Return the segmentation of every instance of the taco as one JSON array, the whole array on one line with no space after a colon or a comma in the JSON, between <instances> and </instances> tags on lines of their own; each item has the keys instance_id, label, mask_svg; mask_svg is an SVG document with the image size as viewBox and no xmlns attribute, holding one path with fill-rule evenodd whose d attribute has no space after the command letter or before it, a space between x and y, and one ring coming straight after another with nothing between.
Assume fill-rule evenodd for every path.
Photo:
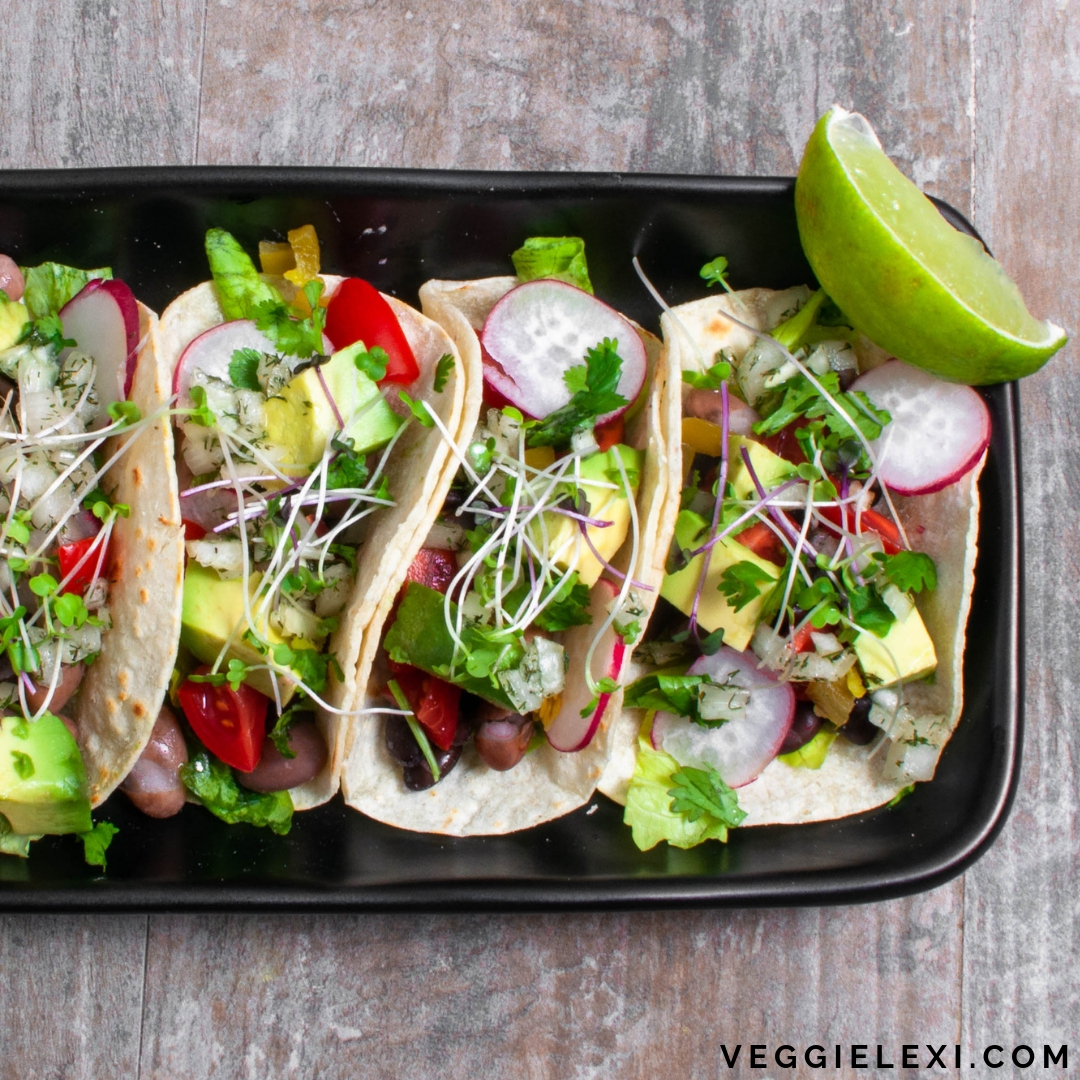
<instances>
[{"instance_id":1,"label":"taco","mask_svg":"<svg viewBox=\"0 0 1080 1080\"><path fill-rule=\"evenodd\" d=\"M683 304L661 318L671 366L682 371L682 454L672 454L672 481L683 493L664 526L672 544L658 608L645 640L635 653L632 679L600 790L622 804L640 848L662 840L685 847L711 837L725 839L728 826L822 821L861 812L902 797L916 781L929 780L961 713L963 648L977 553L978 481L990 435L989 413L978 394L892 360L851 327L823 292L802 287L781 292L755 288Z\"/></svg>"},{"instance_id":2,"label":"taco","mask_svg":"<svg viewBox=\"0 0 1080 1080\"><path fill-rule=\"evenodd\" d=\"M81 833L88 838L87 859L101 864L114 827L104 823L92 834L90 812L115 789L142 753L166 695L180 618L171 598L179 595L183 544L166 409L168 377L151 345L156 318L108 268L85 271L53 263L20 270L4 256L0 268L0 547L2 658L0 666L0 850L25 856L30 841L45 833Z\"/></svg>"},{"instance_id":3,"label":"taco","mask_svg":"<svg viewBox=\"0 0 1080 1080\"><path fill-rule=\"evenodd\" d=\"M454 343L436 323L360 279L320 275L318 241L310 225L289 233L290 243L262 245L263 275L231 235L212 228L205 239L213 278L175 299L162 315L155 341L176 395L177 463L187 559L181 596L181 644L171 695L183 724L154 747L145 764L148 780L143 808L158 817L178 811L186 793L226 822L244 821L286 833L294 811L327 801L337 789L344 730L365 625L387 591L402 555L425 525L426 495L442 472L451 444L441 433L459 428L465 389Z\"/></svg>"},{"instance_id":4,"label":"taco","mask_svg":"<svg viewBox=\"0 0 1080 1080\"><path fill-rule=\"evenodd\" d=\"M399 715L351 720L341 784L347 803L370 816L401 828L459 836L508 833L572 812L592 795L609 752L610 720L620 709L623 669L656 598L666 551L658 547L671 469L668 444L677 426L678 401L660 364L660 341L593 297L581 241L573 238L533 238L513 256L518 275L479 280L427 282L420 291L423 310L446 328L461 353L467 388L466 408L438 500L429 503L414 555L401 563L393 591L366 630L359 680L366 709L397 709Z\"/></svg>"}]
</instances>

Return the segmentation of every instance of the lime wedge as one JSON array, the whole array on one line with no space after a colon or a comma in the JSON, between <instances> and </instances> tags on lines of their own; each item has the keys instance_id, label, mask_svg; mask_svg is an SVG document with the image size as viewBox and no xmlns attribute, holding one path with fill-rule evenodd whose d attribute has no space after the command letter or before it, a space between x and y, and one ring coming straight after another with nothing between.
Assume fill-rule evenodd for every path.
<instances>
[{"instance_id":1,"label":"lime wedge","mask_svg":"<svg viewBox=\"0 0 1080 1080\"><path fill-rule=\"evenodd\" d=\"M836 106L819 120L806 146L795 188L796 213L803 249L820 283L837 304L872 341L899 358L949 380L976 385L1008 381L1037 371L1068 339L1061 327L1031 317L1015 284L974 239L952 228L926 196L890 162L866 118Z\"/></svg>"}]
</instances>

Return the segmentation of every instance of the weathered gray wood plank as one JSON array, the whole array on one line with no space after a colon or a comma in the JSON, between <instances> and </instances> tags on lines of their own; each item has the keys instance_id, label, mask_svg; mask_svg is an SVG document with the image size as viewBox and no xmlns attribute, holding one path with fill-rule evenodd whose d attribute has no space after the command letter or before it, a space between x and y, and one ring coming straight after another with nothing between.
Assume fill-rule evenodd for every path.
<instances>
[{"instance_id":1,"label":"weathered gray wood plank","mask_svg":"<svg viewBox=\"0 0 1080 1080\"><path fill-rule=\"evenodd\" d=\"M5 168L96 166L191 163L195 153L202 41L202 0L83 0L59 5L42 0L5 4L0 50L0 161Z\"/></svg>"},{"instance_id":2,"label":"weathered gray wood plank","mask_svg":"<svg viewBox=\"0 0 1080 1080\"><path fill-rule=\"evenodd\" d=\"M147 918L143 916L5 916L0 921L0 1076L25 1080L135 1076L138 1064Z\"/></svg>"},{"instance_id":3,"label":"weathered gray wood plank","mask_svg":"<svg viewBox=\"0 0 1080 1080\"><path fill-rule=\"evenodd\" d=\"M844 911L543 916L307 918L152 918L141 1076L158 1080L174 1076L229 1077L246 1069L259 1076L428 1076L482 1080L512 1075L532 1078L685 1076L694 1080L717 1076L721 1042L745 1044L735 1076L748 1076L749 1042L806 1045L923 1038L954 1043L959 1028L959 908L950 889L943 889L909 901Z\"/></svg>"},{"instance_id":4,"label":"weathered gray wood plank","mask_svg":"<svg viewBox=\"0 0 1080 1080\"><path fill-rule=\"evenodd\" d=\"M865 109L903 166L916 165L915 178L966 203L970 174L967 41L969 4L920 4L911 0L883 5L755 0L735 6L680 0L517 5L501 0L472 13L450 0L369 2L319 0L269 7L250 0L209 0L199 146L200 162L522 169L615 169L791 175L813 122L835 99Z\"/></svg>"},{"instance_id":5,"label":"weathered gray wood plank","mask_svg":"<svg viewBox=\"0 0 1080 1080\"><path fill-rule=\"evenodd\" d=\"M964 1023L971 1045L1074 1042L1080 1024L1080 995L1076 975L1080 938L1077 761L1080 757L1077 621L1080 617L1077 510L1080 505L1080 378L1073 344L1022 387L1026 568L1027 707L1023 778L1013 815L995 849L967 875L964 965ZM975 220L997 256L1019 283L1033 313L1080 331L1080 309L1075 286L1079 248L1075 210L1080 200L1080 136L1075 105L1080 88L1080 11L1075 4L980 0L977 11Z\"/></svg>"}]
</instances>

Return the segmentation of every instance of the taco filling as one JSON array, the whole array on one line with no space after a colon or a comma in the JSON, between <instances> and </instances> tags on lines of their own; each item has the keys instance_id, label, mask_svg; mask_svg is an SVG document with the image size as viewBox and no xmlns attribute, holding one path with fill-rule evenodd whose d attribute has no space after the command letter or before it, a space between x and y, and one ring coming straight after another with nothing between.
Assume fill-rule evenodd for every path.
<instances>
[{"instance_id":1,"label":"taco filling","mask_svg":"<svg viewBox=\"0 0 1080 1080\"><path fill-rule=\"evenodd\" d=\"M150 316L108 268L85 271L54 263L21 269L0 255L0 626L3 650L0 665L0 852L25 856L30 842L44 834L81 833L87 840L87 859L101 865L114 827L104 822L93 831L90 809L104 798L127 769L118 760L141 749L164 690L127 684L140 706L136 717L103 685L116 663L117 642L140 614L116 602L125 589L118 563L135 564L127 522L132 513L130 487L119 490L117 476L141 456L135 436L162 419L147 415L130 399L141 344ZM140 445L148 475L156 471L150 447Z\"/></svg>"},{"instance_id":2,"label":"taco filling","mask_svg":"<svg viewBox=\"0 0 1080 1080\"><path fill-rule=\"evenodd\" d=\"M168 804L150 792L143 808L157 816L180 809L184 788L224 821L244 821L287 833L294 809L326 800L336 785L335 741L342 696L356 667L351 608L371 518L403 496L388 483L387 464L417 415L429 421L424 404L409 397L422 370L392 304L364 280L320 278L318 243L310 226L290 233L289 245L264 245L263 268L278 272L261 276L233 236L213 228L205 239L213 281L174 302L162 320L174 354L180 500L187 538L180 653L171 696L185 719L187 740L173 739L180 751L160 754L171 775ZM452 368L454 356L448 351L438 366ZM181 351L172 340L186 335Z\"/></svg>"},{"instance_id":3,"label":"taco filling","mask_svg":"<svg viewBox=\"0 0 1080 1080\"><path fill-rule=\"evenodd\" d=\"M643 850L663 839L681 847L725 835L735 825L834 817L885 802L931 776L960 711L959 663L974 554L974 482L989 440L989 414L978 395L878 354L823 293L801 288L779 293L753 289L679 307L665 315L665 334L683 372L682 496L658 606L645 641L635 655L637 677L624 696L637 736L635 751L603 787L626 804L626 820ZM721 266L703 269L725 285Z\"/></svg>"}]
</instances>

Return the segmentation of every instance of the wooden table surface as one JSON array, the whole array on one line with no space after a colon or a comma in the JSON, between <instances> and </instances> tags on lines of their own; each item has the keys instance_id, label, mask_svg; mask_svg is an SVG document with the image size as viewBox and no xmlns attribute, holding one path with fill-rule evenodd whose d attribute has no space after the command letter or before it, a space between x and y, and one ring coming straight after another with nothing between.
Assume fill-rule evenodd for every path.
<instances>
[{"instance_id":1,"label":"wooden table surface","mask_svg":"<svg viewBox=\"0 0 1080 1080\"><path fill-rule=\"evenodd\" d=\"M481 1077L726 1076L718 1044L957 1043L979 1055L986 1044L1070 1044L1070 1066L1080 1061L1078 812L1077 629L1079 623L1080 383L1071 346L1022 387L1027 644L1025 749L1021 786L1011 818L995 847L961 879L911 899L845 909L522 916L11 916L0 918L0 1075L5 1077L402 1076ZM27 0L5 4L0 37L0 165L11 168L204 163L313 164L792 175L815 118L836 101L865 112L903 170L968 215L1022 289L1033 312L1079 328L1080 5L1063 0L892 0L883 4L770 0L724 4L698 0L547 0L517 7L503 0L473 5L447 0L88 0L74 5Z\"/></svg>"}]
</instances>

